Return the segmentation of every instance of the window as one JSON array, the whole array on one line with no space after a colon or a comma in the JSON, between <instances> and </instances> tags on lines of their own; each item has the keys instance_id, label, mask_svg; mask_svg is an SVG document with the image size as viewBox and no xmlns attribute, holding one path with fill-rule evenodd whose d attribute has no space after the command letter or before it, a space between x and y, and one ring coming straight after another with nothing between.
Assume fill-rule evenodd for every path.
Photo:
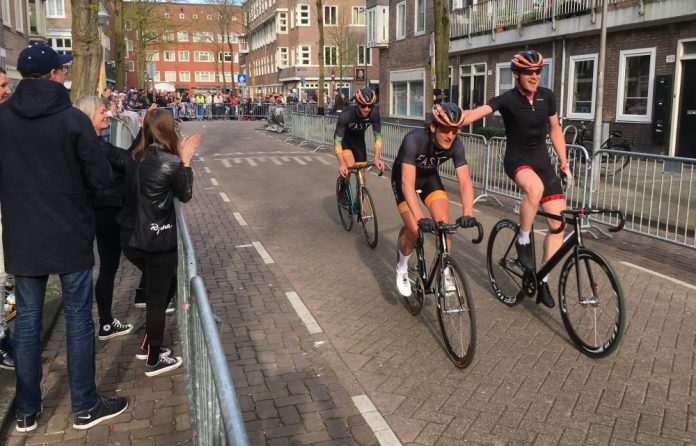
<instances>
[{"instance_id":1,"label":"window","mask_svg":"<svg viewBox=\"0 0 696 446\"><path fill-rule=\"evenodd\" d=\"M211 32L194 32L193 35L193 42L213 42L213 33Z\"/></svg>"},{"instance_id":2,"label":"window","mask_svg":"<svg viewBox=\"0 0 696 446\"><path fill-rule=\"evenodd\" d=\"M60 54L72 54L71 38L50 38L49 41L50 46Z\"/></svg>"},{"instance_id":3,"label":"window","mask_svg":"<svg viewBox=\"0 0 696 446\"><path fill-rule=\"evenodd\" d=\"M186 71L180 71L179 74L179 80L182 82L190 82L190 72Z\"/></svg>"},{"instance_id":4,"label":"window","mask_svg":"<svg viewBox=\"0 0 696 446\"><path fill-rule=\"evenodd\" d=\"M425 33L426 7L426 0L415 0L415 10L414 33L416 35L420 35Z\"/></svg>"},{"instance_id":5,"label":"window","mask_svg":"<svg viewBox=\"0 0 696 446\"><path fill-rule=\"evenodd\" d=\"M198 82L214 82L215 78L215 73L213 72L203 72L197 71L195 74L195 80Z\"/></svg>"},{"instance_id":6,"label":"window","mask_svg":"<svg viewBox=\"0 0 696 446\"><path fill-rule=\"evenodd\" d=\"M192 17L194 19L198 19L198 15L197 14L193 14Z\"/></svg>"},{"instance_id":7,"label":"window","mask_svg":"<svg viewBox=\"0 0 696 446\"><path fill-rule=\"evenodd\" d=\"M327 65L337 65L337 52L338 48L334 46L325 46L324 49L324 63Z\"/></svg>"},{"instance_id":8,"label":"window","mask_svg":"<svg viewBox=\"0 0 696 446\"><path fill-rule=\"evenodd\" d=\"M277 32L280 33L287 33L288 29L288 21L287 12L279 12L278 14L277 25Z\"/></svg>"},{"instance_id":9,"label":"window","mask_svg":"<svg viewBox=\"0 0 696 446\"><path fill-rule=\"evenodd\" d=\"M172 62L175 61L175 53L174 51L166 50L168 51L164 51L164 61Z\"/></svg>"},{"instance_id":10,"label":"window","mask_svg":"<svg viewBox=\"0 0 696 446\"><path fill-rule=\"evenodd\" d=\"M507 63L501 63L497 65L497 74L496 91L495 95L497 96L515 87L514 80L510 66L510 63L506 62ZM548 58L544 60L541 77L539 85L551 89L552 87L551 70L552 58Z\"/></svg>"},{"instance_id":11,"label":"window","mask_svg":"<svg viewBox=\"0 0 696 446\"><path fill-rule=\"evenodd\" d=\"M390 107L391 111L391 115L400 117L413 118L424 118L424 71L422 70L410 70L390 73L391 87L391 102Z\"/></svg>"},{"instance_id":12,"label":"window","mask_svg":"<svg viewBox=\"0 0 696 446\"><path fill-rule=\"evenodd\" d=\"M188 62L189 60L189 51L178 51L178 57L179 61L184 62Z\"/></svg>"},{"instance_id":13,"label":"window","mask_svg":"<svg viewBox=\"0 0 696 446\"><path fill-rule=\"evenodd\" d=\"M372 65L372 60L371 56L372 52L371 48L367 48L359 45L357 49L358 49L357 54L357 64L361 66L368 65Z\"/></svg>"},{"instance_id":14,"label":"window","mask_svg":"<svg viewBox=\"0 0 696 446\"><path fill-rule=\"evenodd\" d=\"M212 20L212 15L208 15L206 16L207 20Z\"/></svg>"},{"instance_id":15,"label":"window","mask_svg":"<svg viewBox=\"0 0 696 446\"><path fill-rule=\"evenodd\" d=\"M309 5L304 4L296 5L296 22L297 20L296 26L309 26L310 22L310 10Z\"/></svg>"},{"instance_id":16,"label":"window","mask_svg":"<svg viewBox=\"0 0 696 446\"><path fill-rule=\"evenodd\" d=\"M652 104L656 48L645 49L625 50L620 52L619 78L618 82L616 116L617 121L642 122L651 122Z\"/></svg>"},{"instance_id":17,"label":"window","mask_svg":"<svg viewBox=\"0 0 696 446\"><path fill-rule=\"evenodd\" d=\"M233 56L233 63L239 63L239 55L236 53L234 53Z\"/></svg>"},{"instance_id":18,"label":"window","mask_svg":"<svg viewBox=\"0 0 696 446\"><path fill-rule=\"evenodd\" d=\"M134 61L127 61L126 63L126 67L127 71L132 72L136 71L135 70L134 65Z\"/></svg>"},{"instance_id":19,"label":"window","mask_svg":"<svg viewBox=\"0 0 696 446\"><path fill-rule=\"evenodd\" d=\"M289 63L288 56L288 48L286 47L279 47L278 50L277 62L277 66L280 68L287 67Z\"/></svg>"},{"instance_id":20,"label":"window","mask_svg":"<svg viewBox=\"0 0 696 446\"><path fill-rule=\"evenodd\" d=\"M170 14L168 13L164 13L164 17L166 18L170 18Z\"/></svg>"},{"instance_id":21,"label":"window","mask_svg":"<svg viewBox=\"0 0 696 446\"><path fill-rule=\"evenodd\" d=\"M146 51L146 60L152 62L160 61L159 60L159 52L153 51Z\"/></svg>"},{"instance_id":22,"label":"window","mask_svg":"<svg viewBox=\"0 0 696 446\"><path fill-rule=\"evenodd\" d=\"M324 7L324 25L329 26L333 26L337 25L337 7L334 5L328 5Z\"/></svg>"},{"instance_id":23,"label":"window","mask_svg":"<svg viewBox=\"0 0 696 446\"><path fill-rule=\"evenodd\" d=\"M129 40L126 40L125 43L126 48L126 52L128 53L133 51L133 41Z\"/></svg>"},{"instance_id":24,"label":"window","mask_svg":"<svg viewBox=\"0 0 696 446\"><path fill-rule=\"evenodd\" d=\"M65 16L64 5L64 0L48 0L46 4L47 8L47 13L46 18L62 18ZM6 17L5 12L3 8L3 16Z\"/></svg>"},{"instance_id":25,"label":"window","mask_svg":"<svg viewBox=\"0 0 696 446\"><path fill-rule=\"evenodd\" d=\"M224 62L231 62L232 60L232 54L229 52L219 52L218 55L218 62L223 61L223 56L224 58Z\"/></svg>"},{"instance_id":26,"label":"window","mask_svg":"<svg viewBox=\"0 0 696 446\"><path fill-rule=\"evenodd\" d=\"M597 54L590 54L592 55L571 56L569 62L568 117L574 119L585 119L592 120L594 115L595 93L595 85L597 73Z\"/></svg>"},{"instance_id":27,"label":"window","mask_svg":"<svg viewBox=\"0 0 696 446\"><path fill-rule=\"evenodd\" d=\"M104 35L104 47L105 49L110 51L111 49L110 42L110 38L108 35Z\"/></svg>"},{"instance_id":28,"label":"window","mask_svg":"<svg viewBox=\"0 0 696 446\"><path fill-rule=\"evenodd\" d=\"M365 8L361 6L355 7L356 6L352 7L352 22L350 22L354 25L365 25Z\"/></svg>"},{"instance_id":29,"label":"window","mask_svg":"<svg viewBox=\"0 0 696 446\"><path fill-rule=\"evenodd\" d=\"M397 4L396 17L396 38L397 40L405 38L406 18L406 3L402 2Z\"/></svg>"},{"instance_id":30,"label":"window","mask_svg":"<svg viewBox=\"0 0 696 446\"><path fill-rule=\"evenodd\" d=\"M298 58L297 65L310 65L311 61L311 56L310 58L311 50L311 46L308 45L298 46Z\"/></svg>"},{"instance_id":31,"label":"window","mask_svg":"<svg viewBox=\"0 0 696 446\"><path fill-rule=\"evenodd\" d=\"M155 71L154 77L154 81L156 82L160 82L161 80L160 76L160 72L159 71Z\"/></svg>"},{"instance_id":32,"label":"window","mask_svg":"<svg viewBox=\"0 0 696 446\"><path fill-rule=\"evenodd\" d=\"M165 82L176 82L176 72L174 71L165 71Z\"/></svg>"},{"instance_id":33,"label":"window","mask_svg":"<svg viewBox=\"0 0 696 446\"><path fill-rule=\"evenodd\" d=\"M188 42L189 40L189 35L187 31L181 31L177 32L177 40L180 42Z\"/></svg>"},{"instance_id":34,"label":"window","mask_svg":"<svg viewBox=\"0 0 696 446\"><path fill-rule=\"evenodd\" d=\"M194 61L197 62L214 62L213 58L212 53L211 53L207 51L195 51L194 54Z\"/></svg>"},{"instance_id":35,"label":"window","mask_svg":"<svg viewBox=\"0 0 696 446\"><path fill-rule=\"evenodd\" d=\"M15 27L16 31L23 32L24 30L24 11L23 4L26 0L15 0Z\"/></svg>"},{"instance_id":36,"label":"window","mask_svg":"<svg viewBox=\"0 0 696 446\"><path fill-rule=\"evenodd\" d=\"M9 22L10 15L10 11L9 0L0 0L0 10L4 19L3 22L6 26L10 26L10 20Z\"/></svg>"},{"instance_id":37,"label":"window","mask_svg":"<svg viewBox=\"0 0 696 446\"><path fill-rule=\"evenodd\" d=\"M185 14L181 13L179 15L179 19L185 19Z\"/></svg>"},{"instance_id":38,"label":"window","mask_svg":"<svg viewBox=\"0 0 696 446\"><path fill-rule=\"evenodd\" d=\"M162 40L165 42L174 42L174 33L172 32L164 32L162 36Z\"/></svg>"},{"instance_id":39,"label":"window","mask_svg":"<svg viewBox=\"0 0 696 446\"><path fill-rule=\"evenodd\" d=\"M129 31L132 30L132 25L130 21L126 20L124 22L124 29Z\"/></svg>"}]
</instances>

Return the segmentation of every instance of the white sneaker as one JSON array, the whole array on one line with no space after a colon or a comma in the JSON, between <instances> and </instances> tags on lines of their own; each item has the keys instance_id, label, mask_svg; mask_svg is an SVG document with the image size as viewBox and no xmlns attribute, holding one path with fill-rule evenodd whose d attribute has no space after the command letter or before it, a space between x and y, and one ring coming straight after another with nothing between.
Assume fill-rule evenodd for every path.
<instances>
[{"instance_id":1,"label":"white sneaker","mask_svg":"<svg viewBox=\"0 0 696 446\"><path fill-rule=\"evenodd\" d=\"M446 268L444 272L444 287L446 292L456 292L457 290L456 284L454 278L452 274L451 268Z\"/></svg>"},{"instance_id":2,"label":"white sneaker","mask_svg":"<svg viewBox=\"0 0 696 446\"><path fill-rule=\"evenodd\" d=\"M411 287L410 282L408 276L408 270L402 271L397 268L396 273L396 282L397 288L399 292L402 296L407 297L411 296Z\"/></svg>"}]
</instances>

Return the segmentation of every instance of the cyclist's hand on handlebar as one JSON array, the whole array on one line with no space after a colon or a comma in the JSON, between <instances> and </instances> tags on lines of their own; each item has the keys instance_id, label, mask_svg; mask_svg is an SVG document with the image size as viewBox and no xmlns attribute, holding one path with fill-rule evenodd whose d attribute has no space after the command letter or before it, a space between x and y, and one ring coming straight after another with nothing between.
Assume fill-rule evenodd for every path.
<instances>
[{"instance_id":1,"label":"cyclist's hand on handlebar","mask_svg":"<svg viewBox=\"0 0 696 446\"><path fill-rule=\"evenodd\" d=\"M419 220L418 221L418 227L424 232L430 232L428 233L434 232L437 230L437 226L435 222L430 218L426 217Z\"/></svg>"},{"instance_id":2,"label":"cyclist's hand on handlebar","mask_svg":"<svg viewBox=\"0 0 696 446\"><path fill-rule=\"evenodd\" d=\"M376 166L379 170L381 174L382 173L384 172L384 164L380 159L376 158L374 160L375 168Z\"/></svg>"},{"instance_id":3,"label":"cyclist's hand on handlebar","mask_svg":"<svg viewBox=\"0 0 696 446\"><path fill-rule=\"evenodd\" d=\"M339 167L339 173L343 178L347 178L349 173L348 168L345 164L340 164Z\"/></svg>"},{"instance_id":4,"label":"cyclist's hand on handlebar","mask_svg":"<svg viewBox=\"0 0 696 446\"><path fill-rule=\"evenodd\" d=\"M563 186L572 185L573 179L573 177L570 169L567 164L560 167L560 175Z\"/></svg>"},{"instance_id":5,"label":"cyclist's hand on handlebar","mask_svg":"<svg viewBox=\"0 0 696 446\"><path fill-rule=\"evenodd\" d=\"M463 228L470 228L475 226L477 222L476 218L472 216L461 216L456 220L457 224Z\"/></svg>"}]
</instances>

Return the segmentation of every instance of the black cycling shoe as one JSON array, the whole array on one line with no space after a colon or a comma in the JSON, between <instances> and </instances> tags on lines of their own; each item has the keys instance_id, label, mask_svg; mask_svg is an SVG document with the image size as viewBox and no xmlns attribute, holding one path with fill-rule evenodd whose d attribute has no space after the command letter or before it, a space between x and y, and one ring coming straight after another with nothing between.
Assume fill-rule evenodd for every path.
<instances>
[{"instance_id":1,"label":"black cycling shoe","mask_svg":"<svg viewBox=\"0 0 696 446\"><path fill-rule=\"evenodd\" d=\"M519 263L525 269L529 271L534 271L535 267L531 243L528 243L524 245L519 244L516 240L515 245L516 249Z\"/></svg>"},{"instance_id":2,"label":"black cycling shoe","mask_svg":"<svg viewBox=\"0 0 696 446\"><path fill-rule=\"evenodd\" d=\"M544 304L547 308L555 308L555 303L550 290L549 286L547 282L543 282L537 294L537 304L540 302Z\"/></svg>"}]
</instances>

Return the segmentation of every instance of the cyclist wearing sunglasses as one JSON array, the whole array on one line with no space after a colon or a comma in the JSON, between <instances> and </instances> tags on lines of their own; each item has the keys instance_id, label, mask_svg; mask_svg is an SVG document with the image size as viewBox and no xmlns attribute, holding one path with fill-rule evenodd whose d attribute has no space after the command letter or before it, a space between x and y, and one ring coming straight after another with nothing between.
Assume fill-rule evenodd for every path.
<instances>
[{"instance_id":1,"label":"cyclist wearing sunglasses","mask_svg":"<svg viewBox=\"0 0 696 446\"><path fill-rule=\"evenodd\" d=\"M525 50L517 53L511 60L511 68L516 84L514 88L490 100L487 104L466 113L465 124L476 121L496 111L502 115L507 135L507 145L504 161L505 172L525 194L520 206L520 230L516 244L518 258L522 266L530 271L535 269L529 235L539 203L547 213L558 214L566 208L562 184L553 167L547 150L546 137L548 133L559 160L563 183L572 181L572 176L568 167L566 146L556 111L555 97L552 90L539 86L543 64L543 55L533 50ZM545 236L543 261L547 262L563 242L563 234L553 234L549 232ZM547 282L548 276L543 278L539 300L550 309L555 305ZM557 230L561 222L548 220L549 227Z\"/></svg>"},{"instance_id":2,"label":"cyclist wearing sunglasses","mask_svg":"<svg viewBox=\"0 0 696 446\"><path fill-rule=\"evenodd\" d=\"M453 160L459 185L462 205L462 216L456 220L463 227L472 227L477 223L473 213L474 190L463 146L457 135L464 122L464 111L453 103L444 102L433 106L431 111L432 121L423 128L414 129L404 137L392 169L392 187L398 209L404 224L399 233L398 246L399 259L396 268L396 278L397 288L400 294L407 297L411 295L411 289L408 277L408 260L416 245L419 228L425 232L435 232L437 222L449 223L448 199L438 172L437 167L449 159ZM452 278L445 271L445 288L455 288ZM425 216L418 201L419 195L428 210L430 217Z\"/></svg>"},{"instance_id":3,"label":"cyclist wearing sunglasses","mask_svg":"<svg viewBox=\"0 0 696 446\"><path fill-rule=\"evenodd\" d=\"M339 174L346 179L348 175L348 168L357 163L366 163L367 157L364 135L368 127L372 126L375 141L373 146L374 152L374 163L380 171L384 171L384 165L380 158L380 153L382 145L381 128L379 109L376 104L377 96L370 88L366 87L357 91L355 95L355 104L351 104L344 109L339 116L334 135L335 149L339 164Z\"/></svg>"}]
</instances>

